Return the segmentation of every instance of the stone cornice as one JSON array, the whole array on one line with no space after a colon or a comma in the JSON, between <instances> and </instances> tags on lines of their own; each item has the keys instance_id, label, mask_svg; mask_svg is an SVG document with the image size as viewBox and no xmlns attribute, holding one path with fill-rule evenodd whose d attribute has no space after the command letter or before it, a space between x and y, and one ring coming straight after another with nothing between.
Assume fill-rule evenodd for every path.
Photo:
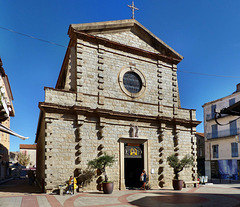
<instances>
[{"instance_id":1,"label":"stone cornice","mask_svg":"<svg viewBox=\"0 0 240 207\"><path fill-rule=\"evenodd\" d=\"M199 121L183 119L170 117L162 116L154 116L138 114L133 114L122 112L114 111L105 109L95 108L97 109L92 109L88 107L80 106L64 106L50 103L40 102L39 107L42 111L46 112L59 113L80 114L94 116L110 118L117 119L123 119L134 120L138 119L140 121L155 121L172 123L178 125L185 125L191 127L195 127L202 122Z\"/></svg>"},{"instance_id":2,"label":"stone cornice","mask_svg":"<svg viewBox=\"0 0 240 207\"><path fill-rule=\"evenodd\" d=\"M158 106L158 104L151 103L147 102L143 102L135 100L121 99L122 98L112 97L104 96L105 99L116 100L127 102L137 103L142 104L156 106ZM77 92L75 91L70 91L62 89L55 88L51 87L44 87L44 90L48 89L50 90L62 92L67 93L77 94ZM95 94L81 93L85 96L98 97L98 96L99 95ZM192 110L192 111L196 111L196 109L179 108L179 109L187 111ZM173 108L172 106L164 105L162 106L168 108Z\"/></svg>"}]
</instances>

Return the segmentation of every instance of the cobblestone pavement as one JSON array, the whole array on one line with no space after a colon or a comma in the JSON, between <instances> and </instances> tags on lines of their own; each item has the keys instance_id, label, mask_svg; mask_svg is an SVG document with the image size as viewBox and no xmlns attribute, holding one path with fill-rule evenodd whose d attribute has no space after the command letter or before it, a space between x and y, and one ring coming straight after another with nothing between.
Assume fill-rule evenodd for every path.
<instances>
[{"instance_id":1,"label":"cobblestone pavement","mask_svg":"<svg viewBox=\"0 0 240 207\"><path fill-rule=\"evenodd\" d=\"M104 206L112 207L116 206L123 207L133 206L146 207L152 207L163 206L170 207L174 206L183 207L190 207L194 206L199 207L209 206L228 207L234 206L235 207L240 206L240 184L219 184L200 186L196 188L185 188L181 191L175 191L171 189L163 189L143 191L144 190L127 190L119 191L115 190L112 194L108 195L101 192L86 192L78 193L75 195L50 195L42 193L34 186L29 186L26 180L13 180L0 185L0 207L39 207L37 206L46 207L76 207L80 206L93 207L106 207Z\"/></svg>"}]
</instances>

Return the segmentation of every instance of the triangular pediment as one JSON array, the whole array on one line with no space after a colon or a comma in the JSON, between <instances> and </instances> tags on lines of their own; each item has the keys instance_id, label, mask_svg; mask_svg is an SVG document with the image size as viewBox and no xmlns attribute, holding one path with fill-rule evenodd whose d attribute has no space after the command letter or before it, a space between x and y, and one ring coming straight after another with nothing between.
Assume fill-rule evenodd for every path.
<instances>
[{"instance_id":1,"label":"triangular pediment","mask_svg":"<svg viewBox=\"0 0 240 207\"><path fill-rule=\"evenodd\" d=\"M165 43L147 29L137 21L133 19L129 20L123 20L103 22L92 23L78 24L71 24L69 28L69 36L73 31L81 32L103 38L126 45L134 47L151 52L156 53L170 57L179 60L179 62L184 58L182 56Z\"/></svg>"}]
</instances>

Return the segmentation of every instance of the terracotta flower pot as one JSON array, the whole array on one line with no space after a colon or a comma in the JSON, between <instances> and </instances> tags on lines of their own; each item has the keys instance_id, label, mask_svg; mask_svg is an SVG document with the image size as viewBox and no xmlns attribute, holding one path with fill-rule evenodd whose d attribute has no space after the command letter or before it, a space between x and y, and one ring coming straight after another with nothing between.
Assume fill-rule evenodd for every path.
<instances>
[{"instance_id":1,"label":"terracotta flower pot","mask_svg":"<svg viewBox=\"0 0 240 207\"><path fill-rule=\"evenodd\" d=\"M183 180L172 180L172 183L174 190L181 190L183 186Z\"/></svg>"},{"instance_id":2,"label":"terracotta flower pot","mask_svg":"<svg viewBox=\"0 0 240 207\"><path fill-rule=\"evenodd\" d=\"M104 194L111 194L113 192L113 188L114 186L113 182L104 183L103 181L102 185L103 183L103 190Z\"/></svg>"}]
</instances>

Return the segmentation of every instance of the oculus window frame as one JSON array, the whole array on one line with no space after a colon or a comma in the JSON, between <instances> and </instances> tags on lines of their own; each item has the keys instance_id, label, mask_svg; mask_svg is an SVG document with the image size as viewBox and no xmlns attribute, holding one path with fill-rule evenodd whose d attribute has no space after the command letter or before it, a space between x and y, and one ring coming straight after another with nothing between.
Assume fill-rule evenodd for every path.
<instances>
[{"instance_id":1,"label":"oculus window frame","mask_svg":"<svg viewBox=\"0 0 240 207\"><path fill-rule=\"evenodd\" d=\"M139 69L130 67L131 68L125 68L120 71L118 78L119 84L121 89L126 95L131 97L132 98L137 98L143 95L146 89L146 81L145 77L141 71ZM126 88L128 88L128 86L125 86L124 75L127 73L135 73L135 78L136 76L135 82L138 77L141 82L141 87L138 92L135 93Z\"/></svg>"}]
</instances>

